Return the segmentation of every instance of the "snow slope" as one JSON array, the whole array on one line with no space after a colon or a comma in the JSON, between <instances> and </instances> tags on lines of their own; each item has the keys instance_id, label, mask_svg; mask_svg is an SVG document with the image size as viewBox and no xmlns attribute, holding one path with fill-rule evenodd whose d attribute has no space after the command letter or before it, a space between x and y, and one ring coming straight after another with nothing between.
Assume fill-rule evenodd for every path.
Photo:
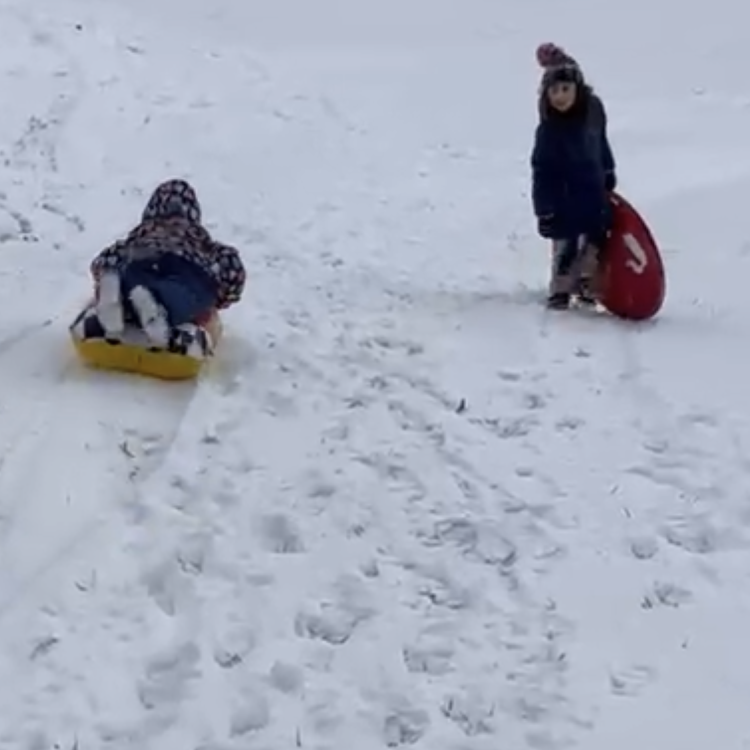
<instances>
[{"instance_id":1,"label":"snow slope","mask_svg":"<svg viewBox=\"0 0 750 750\"><path fill-rule=\"evenodd\" d=\"M578 749L740 750L750 746L745 635L750 624L747 384L750 380L745 276L750 270L746 196L750 191L750 96L747 92L746 9L739 0L613 4L570 0L563 15L552 0L365 2L114 0L0 0L3 182L0 197L0 523L0 749L359 750L403 746L433 750ZM545 280L546 247L535 237L528 196L528 155L535 114L534 46L544 39L557 39L578 55L607 101L623 190L643 210L662 243L671 281L667 305L658 321L635 328L604 319L546 315L538 304ZM92 254L133 222L154 183L172 175L195 180L216 235L243 248L250 274L247 300L228 313L225 349L199 386L168 386L82 371L71 355L64 329L87 294L86 269Z\"/></svg>"}]
</instances>

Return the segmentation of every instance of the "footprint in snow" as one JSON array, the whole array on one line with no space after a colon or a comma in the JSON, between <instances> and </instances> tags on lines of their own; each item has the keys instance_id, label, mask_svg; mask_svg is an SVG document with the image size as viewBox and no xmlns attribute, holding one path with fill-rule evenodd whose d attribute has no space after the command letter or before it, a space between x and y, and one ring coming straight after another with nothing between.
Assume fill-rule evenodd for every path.
<instances>
[{"instance_id":1,"label":"footprint in snow","mask_svg":"<svg viewBox=\"0 0 750 750\"><path fill-rule=\"evenodd\" d=\"M557 421L555 425L555 429L560 432L569 431L575 431L585 425L585 421L578 417L568 416Z\"/></svg>"},{"instance_id":2,"label":"footprint in snow","mask_svg":"<svg viewBox=\"0 0 750 750\"><path fill-rule=\"evenodd\" d=\"M654 669L648 666L635 664L622 669L616 669L611 672L609 677L610 689L612 693L619 696L634 697L638 695L649 685L656 679L656 673Z\"/></svg>"},{"instance_id":3,"label":"footprint in snow","mask_svg":"<svg viewBox=\"0 0 750 750\"><path fill-rule=\"evenodd\" d=\"M217 488L212 492L211 500L220 510L232 509L242 501L242 494L237 488L235 481L225 477L221 479ZM255 468L247 458L243 458L237 465L228 466L232 471L241 474L246 474L251 472Z\"/></svg>"},{"instance_id":4,"label":"footprint in snow","mask_svg":"<svg viewBox=\"0 0 750 750\"><path fill-rule=\"evenodd\" d=\"M486 697L476 694L453 694L445 697L440 707L443 715L459 727L464 734L470 737L483 734L491 734L496 730L494 725L496 709L495 704L489 703Z\"/></svg>"},{"instance_id":5,"label":"footprint in snow","mask_svg":"<svg viewBox=\"0 0 750 750\"><path fill-rule=\"evenodd\" d=\"M419 595L425 598L433 605L455 610L471 608L481 596L479 592L471 589L464 585L446 569L441 566L436 565L432 566L422 566L420 571L426 580L418 589Z\"/></svg>"},{"instance_id":6,"label":"footprint in snow","mask_svg":"<svg viewBox=\"0 0 750 750\"><path fill-rule=\"evenodd\" d=\"M371 557L361 562L359 566L359 570L364 577L368 578L378 578L381 572L378 560L374 557Z\"/></svg>"},{"instance_id":7,"label":"footprint in snow","mask_svg":"<svg viewBox=\"0 0 750 750\"><path fill-rule=\"evenodd\" d=\"M395 351L399 351L410 356L421 355L424 351L424 347L421 343L409 340L378 334L363 340L359 345L366 348L371 348L376 347L384 350Z\"/></svg>"},{"instance_id":8,"label":"footprint in snow","mask_svg":"<svg viewBox=\"0 0 750 750\"><path fill-rule=\"evenodd\" d=\"M428 494L427 488L415 471L408 466L408 462L405 458L394 453L384 454L374 453L369 455L354 455L353 460L365 466L372 471L387 487L395 492L404 492L406 502L412 502L424 499Z\"/></svg>"},{"instance_id":9,"label":"footprint in snow","mask_svg":"<svg viewBox=\"0 0 750 750\"><path fill-rule=\"evenodd\" d=\"M271 552L283 554L300 553L306 550L299 530L293 520L284 514L278 513L263 516L259 520L259 536L266 549Z\"/></svg>"},{"instance_id":10,"label":"footprint in snow","mask_svg":"<svg viewBox=\"0 0 750 750\"><path fill-rule=\"evenodd\" d=\"M655 557L659 550L658 541L652 536L643 535L643 536L634 537L629 540L629 547L630 551L634 557L640 560L647 560Z\"/></svg>"},{"instance_id":11,"label":"footprint in snow","mask_svg":"<svg viewBox=\"0 0 750 750\"><path fill-rule=\"evenodd\" d=\"M216 636L213 648L213 658L217 665L224 669L231 669L243 663L251 652L256 648L257 640L256 635L250 624L237 620L225 623Z\"/></svg>"},{"instance_id":12,"label":"footprint in snow","mask_svg":"<svg viewBox=\"0 0 750 750\"><path fill-rule=\"evenodd\" d=\"M309 497L327 500L335 496L337 492L337 485L332 481L317 472L311 472L307 482L308 486L307 493Z\"/></svg>"},{"instance_id":13,"label":"footprint in snow","mask_svg":"<svg viewBox=\"0 0 750 750\"><path fill-rule=\"evenodd\" d=\"M642 609L653 609L660 606L664 606L676 608L691 602L693 597L690 591L685 588L675 584L664 582L657 582L653 586L648 594L642 599Z\"/></svg>"},{"instance_id":14,"label":"footprint in snow","mask_svg":"<svg viewBox=\"0 0 750 750\"><path fill-rule=\"evenodd\" d=\"M443 636L436 634L424 633L412 644L404 647L402 652L403 660L407 670L412 673L422 673L437 676L447 674L455 669L454 661L455 653L455 634L447 634Z\"/></svg>"},{"instance_id":15,"label":"footprint in snow","mask_svg":"<svg viewBox=\"0 0 750 750\"><path fill-rule=\"evenodd\" d=\"M269 390L266 395L261 407L266 414L276 417L285 418L290 418L296 416L298 412L298 399L293 395L274 390Z\"/></svg>"},{"instance_id":16,"label":"footprint in snow","mask_svg":"<svg viewBox=\"0 0 750 750\"><path fill-rule=\"evenodd\" d=\"M490 418L471 420L474 423L483 427L496 436L502 439L512 439L526 437L539 425L539 420L533 416L524 416L513 418Z\"/></svg>"},{"instance_id":17,"label":"footprint in snow","mask_svg":"<svg viewBox=\"0 0 750 750\"><path fill-rule=\"evenodd\" d=\"M397 747L403 745L414 745L422 738L429 727L430 723L429 715L426 711L409 707L408 702L405 700L402 706L389 714L384 721L383 732L385 742L388 747Z\"/></svg>"},{"instance_id":18,"label":"footprint in snow","mask_svg":"<svg viewBox=\"0 0 750 750\"><path fill-rule=\"evenodd\" d=\"M295 694L301 692L304 687L304 675L302 670L295 665L280 661L276 661L270 669L268 677L268 681L272 687L281 692L287 694Z\"/></svg>"},{"instance_id":19,"label":"footprint in snow","mask_svg":"<svg viewBox=\"0 0 750 750\"><path fill-rule=\"evenodd\" d=\"M714 520L707 516L701 515L697 515L690 517L672 517L661 531L662 535L667 542L688 552L699 555L712 553L722 550L736 549L746 547L747 543L738 529L719 529Z\"/></svg>"},{"instance_id":20,"label":"footprint in snow","mask_svg":"<svg viewBox=\"0 0 750 750\"><path fill-rule=\"evenodd\" d=\"M501 525L489 519L483 519L476 521L466 518L447 518L435 524L428 541L434 546L440 546L446 543L452 543L458 547L468 556L488 565L510 566L516 562L518 553L515 545L504 533Z\"/></svg>"},{"instance_id":21,"label":"footprint in snow","mask_svg":"<svg viewBox=\"0 0 750 750\"><path fill-rule=\"evenodd\" d=\"M142 576L142 581L153 601L164 613L171 617L177 614L181 603L188 593L188 582L182 572L182 563L177 559L166 559L145 570Z\"/></svg>"},{"instance_id":22,"label":"footprint in snow","mask_svg":"<svg viewBox=\"0 0 750 750\"><path fill-rule=\"evenodd\" d=\"M185 573L192 575L200 575L213 551L214 537L210 530L201 530L186 534L180 541L176 556L179 567Z\"/></svg>"},{"instance_id":23,"label":"footprint in snow","mask_svg":"<svg viewBox=\"0 0 750 750\"><path fill-rule=\"evenodd\" d=\"M522 381L525 377L523 373L518 372L509 370L502 370L497 373L498 378L505 382L514 383Z\"/></svg>"},{"instance_id":24,"label":"footprint in snow","mask_svg":"<svg viewBox=\"0 0 750 750\"><path fill-rule=\"evenodd\" d=\"M530 392L523 395L522 402L523 407L531 411L541 410L547 406L547 400L543 395L536 392Z\"/></svg>"},{"instance_id":25,"label":"footprint in snow","mask_svg":"<svg viewBox=\"0 0 750 750\"><path fill-rule=\"evenodd\" d=\"M148 660L145 669L145 674L138 687L138 696L143 706L148 709L152 709L167 705L172 705L182 699L186 693L188 681L199 676L200 672L199 664L201 656L199 647L195 643L189 642L160 653Z\"/></svg>"},{"instance_id":26,"label":"footprint in snow","mask_svg":"<svg viewBox=\"0 0 750 750\"><path fill-rule=\"evenodd\" d=\"M310 314L303 310L298 310L288 309L282 312L282 317L289 327L308 332L312 331L313 327L313 323Z\"/></svg>"},{"instance_id":27,"label":"footprint in snow","mask_svg":"<svg viewBox=\"0 0 750 750\"><path fill-rule=\"evenodd\" d=\"M300 611L295 619L295 631L298 636L322 640L333 645L340 645L347 642L361 623L373 617L377 611L372 604L364 579L354 575L345 575L338 580L335 587L336 593L334 601L320 603L317 608Z\"/></svg>"},{"instance_id":28,"label":"footprint in snow","mask_svg":"<svg viewBox=\"0 0 750 750\"><path fill-rule=\"evenodd\" d=\"M271 716L270 706L267 698L261 689L252 687L240 691L233 699L236 705L231 709L230 724L230 735L234 737L243 736L263 729L269 724Z\"/></svg>"},{"instance_id":29,"label":"footprint in snow","mask_svg":"<svg viewBox=\"0 0 750 750\"><path fill-rule=\"evenodd\" d=\"M306 712L310 732L325 735L330 735L340 730L347 714L345 709L341 706L342 694L339 687L335 689L320 689L309 696L306 701ZM301 748L311 747L322 748L338 747L338 743L310 745L303 733L298 733L296 747Z\"/></svg>"}]
</instances>

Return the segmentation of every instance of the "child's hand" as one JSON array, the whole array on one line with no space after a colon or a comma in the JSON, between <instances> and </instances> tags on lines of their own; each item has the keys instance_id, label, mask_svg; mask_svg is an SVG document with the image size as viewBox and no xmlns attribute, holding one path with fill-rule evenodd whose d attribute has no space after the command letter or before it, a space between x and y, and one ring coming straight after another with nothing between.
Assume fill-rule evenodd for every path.
<instances>
[{"instance_id":1,"label":"child's hand","mask_svg":"<svg viewBox=\"0 0 750 750\"><path fill-rule=\"evenodd\" d=\"M555 217L551 214L538 217L538 231L541 236L546 239L554 239L554 224Z\"/></svg>"}]
</instances>

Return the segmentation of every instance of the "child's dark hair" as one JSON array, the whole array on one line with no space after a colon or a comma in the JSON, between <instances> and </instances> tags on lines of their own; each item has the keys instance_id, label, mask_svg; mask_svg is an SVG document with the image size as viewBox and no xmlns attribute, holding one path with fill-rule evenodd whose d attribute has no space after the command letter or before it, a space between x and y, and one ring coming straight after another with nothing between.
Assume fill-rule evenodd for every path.
<instances>
[{"instance_id":1,"label":"child's dark hair","mask_svg":"<svg viewBox=\"0 0 750 750\"><path fill-rule=\"evenodd\" d=\"M549 100L548 91L555 83L567 83L576 85L576 99L572 108L564 114L568 117L574 117L587 111L589 103L594 93L592 87L587 84L581 71L576 63L565 63L545 70L539 90L539 114L541 121L560 114L552 106Z\"/></svg>"}]
</instances>

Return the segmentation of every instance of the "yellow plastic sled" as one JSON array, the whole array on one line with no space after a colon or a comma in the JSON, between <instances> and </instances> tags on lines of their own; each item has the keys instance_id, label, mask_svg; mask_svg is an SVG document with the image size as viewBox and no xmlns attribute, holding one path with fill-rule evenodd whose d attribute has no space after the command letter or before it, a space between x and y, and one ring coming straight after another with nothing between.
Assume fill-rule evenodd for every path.
<instances>
[{"instance_id":1,"label":"yellow plastic sled","mask_svg":"<svg viewBox=\"0 0 750 750\"><path fill-rule=\"evenodd\" d=\"M131 373L169 381L180 381L193 379L197 377L206 363L211 358L222 333L222 324L218 313L214 313L203 328L210 343L210 350L203 358L161 350L151 350L145 337L140 331L128 329L123 339L115 343L102 339L84 338L84 321L93 312L93 305L89 304L78 316L70 326L70 334L78 356L89 367L106 370Z\"/></svg>"}]
</instances>

